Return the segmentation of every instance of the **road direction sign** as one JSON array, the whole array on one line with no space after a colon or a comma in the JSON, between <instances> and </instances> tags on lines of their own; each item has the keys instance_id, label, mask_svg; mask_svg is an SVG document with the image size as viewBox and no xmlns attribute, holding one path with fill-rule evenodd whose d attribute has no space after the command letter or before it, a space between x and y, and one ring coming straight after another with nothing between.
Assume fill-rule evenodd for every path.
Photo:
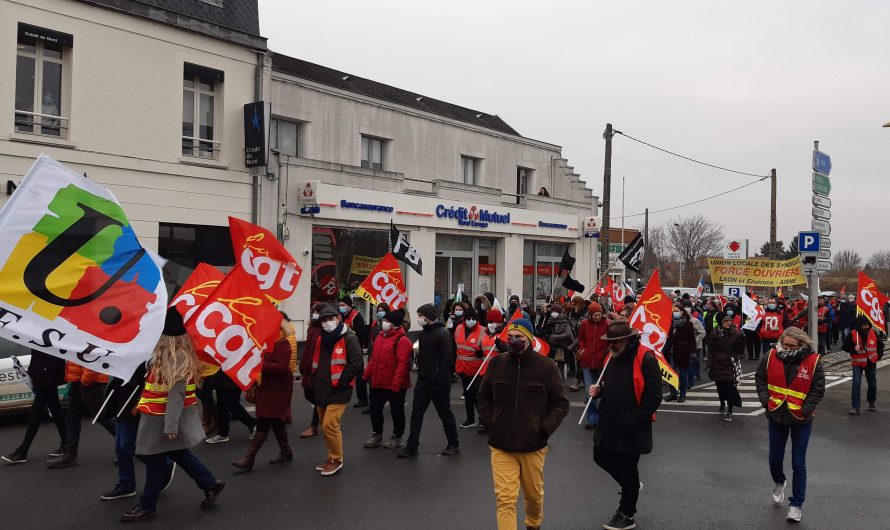
<instances>
[{"instance_id":1,"label":"road direction sign","mask_svg":"<svg viewBox=\"0 0 890 530\"><path fill-rule=\"evenodd\" d=\"M812 226L813 230L820 232L824 236L830 236L831 231L831 227L830 222L818 219L812 219Z\"/></svg>"},{"instance_id":2,"label":"road direction sign","mask_svg":"<svg viewBox=\"0 0 890 530\"><path fill-rule=\"evenodd\" d=\"M830 196L831 186L829 177L815 172L812 175L812 189L813 193L826 197Z\"/></svg>"},{"instance_id":3,"label":"road direction sign","mask_svg":"<svg viewBox=\"0 0 890 530\"><path fill-rule=\"evenodd\" d=\"M831 162L830 156L817 150L813 150L813 170L825 175L829 175L832 167Z\"/></svg>"},{"instance_id":4,"label":"road direction sign","mask_svg":"<svg viewBox=\"0 0 890 530\"><path fill-rule=\"evenodd\" d=\"M822 260L826 260L830 259L831 255L831 254L830 250L826 249L822 249L818 254L818 259Z\"/></svg>"},{"instance_id":5,"label":"road direction sign","mask_svg":"<svg viewBox=\"0 0 890 530\"><path fill-rule=\"evenodd\" d=\"M812 216L818 219L829 220L831 217L831 212L829 209L813 206L812 211Z\"/></svg>"},{"instance_id":6,"label":"road direction sign","mask_svg":"<svg viewBox=\"0 0 890 530\"><path fill-rule=\"evenodd\" d=\"M812 196L812 202L813 206L816 206L824 208L831 208L831 201L829 198L814 194Z\"/></svg>"},{"instance_id":7,"label":"road direction sign","mask_svg":"<svg viewBox=\"0 0 890 530\"><path fill-rule=\"evenodd\" d=\"M832 270L832 263L829 261L818 260L817 265L817 270L820 271L825 271L827 272Z\"/></svg>"},{"instance_id":8,"label":"road direction sign","mask_svg":"<svg viewBox=\"0 0 890 530\"><path fill-rule=\"evenodd\" d=\"M822 236L820 232L816 231L812 232L805 232L803 231L798 233L798 253L818 253L821 249L821 244L820 246Z\"/></svg>"},{"instance_id":9,"label":"road direction sign","mask_svg":"<svg viewBox=\"0 0 890 530\"><path fill-rule=\"evenodd\" d=\"M831 246L831 242L830 238L826 237L822 237L821 240L821 248L824 249L829 249Z\"/></svg>"}]
</instances>

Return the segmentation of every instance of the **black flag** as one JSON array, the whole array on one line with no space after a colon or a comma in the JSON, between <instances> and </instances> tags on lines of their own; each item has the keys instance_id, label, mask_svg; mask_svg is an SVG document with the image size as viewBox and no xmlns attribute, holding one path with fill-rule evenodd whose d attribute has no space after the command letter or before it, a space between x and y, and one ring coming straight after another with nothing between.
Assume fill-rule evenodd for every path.
<instances>
[{"instance_id":1,"label":"black flag","mask_svg":"<svg viewBox=\"0 0 890 530\"><path fill-rule=\"evenodd\" d=\"M405 263L414 269L417 273L422 275L422 261L420 255L415 248L411 247L404 234L401 234L391 221L389 239L390 249L393 255L399 260Z\"/></svg>"},{"instance_id":2,"label":"black flag","mask_svg":"<svg viewBox=\"0 0 890 530\"><path fill-rule=\"evenodd\" d=\"M560 275L564 272L571 272L574 266L576 259L568 254L568 245L565 249L560 263L558 275Z\"/></svg>"},{"instance_id":3,"label":"black flag","mask_svg":"<svg viewBox=\"0 0 890 530\"><path fill-rule=\"evenodd\" d=\"M626 247L619 256L619 260L624 264L626 268L636 273L640 274L642 273L641 268L643 263L645 250L642 234L638 234L630 244L626 246Z\"/></svg>"},{"instance_id":4,"label":"black flag","mask_svg":"<svg viewBox=\"0 0 890 530\"><path fill-rule=\"evenodd\" d=\"M570 276L570 274L566 274L566 277L563 279L562 286L568 290L574 291L577 293L581 293L585 292L585 286Z\"/></svg>"}]
</instances>

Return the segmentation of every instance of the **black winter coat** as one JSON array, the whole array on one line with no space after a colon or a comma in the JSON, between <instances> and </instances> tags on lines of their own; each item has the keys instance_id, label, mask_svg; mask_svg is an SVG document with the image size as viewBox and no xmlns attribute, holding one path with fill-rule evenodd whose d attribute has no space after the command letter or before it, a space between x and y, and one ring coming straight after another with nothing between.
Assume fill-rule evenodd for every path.
<instances>
[{"instance_id":1,"label":"black winter coat","mask_svg":"<svg viewBox=\"0 0 890 530\"><path fill-rule=\"evenodd\" d=\"M624 353L618 358L612 357L603 377L601 399L598 409L599 413L599 426L595 433L594 440L596 446L604 449L633 454L649 454L653 449L652 429L652 416L662 402L661 383L661 374L658 362L651 352L646 352L641 367L645 383L640 402L638 405L633 382L634 360L640 343L638 338L631 339Z\"/></svg>"},{"instance_id":2,"label":"black winter coat","mask_svg":"<svg viewBox=\"0 0 890 530\"><path fill-rule=\"evenodd\" d=\"M418 379L426 380L435 384L450 384L453 375L456 346L452 335L445 327L440 319L423 327L419 335L418 372Z\"/></svg>"},{"instance_id":3,"label":"black winter coat","mask_svg":"<svg viewBox=\"0 0 890 530\"><path fill-rule=\"evenodd\" d=\"M856 318L856 307L855 303L846 302L846 303L841 304L839 311L839 326L842 328L851 328Z\"/></svg>"},{"instance_id":4,"label":"black winter coat","mask_svg":"<svg viewBox=\"0 0 890 530\"><path fill-rule=\"evenodd\" d=\"M493 357L483 380L477 399L481 424L487 428L490 446L508 452L533 452L547 446L548 439L556 430L569 411L569 403L555 361L540 355L529 348L521 354L505 353Z\"/></svg>"},{"instance_id":5,"label":"black winter coat","mask_svg":"<svg viewBox=\"0 0 890 530\"><path fill-rule=\"evenodd\" d=\"M813 421L815 408L823 397L825 390L825 378L822 359L817 362L810 389L802 405L804 420L799 420L793 416L785 405L774 411L770 412L767 407L769 398L767 378L767 362L772 355L768 354L763 356L755 374L756 391L763 407L767 409L766 415L769 420L786 427L798 426ZM800 362L794 363L786 362L776 359L783 363L786 380L788 385L798 371ZM807 355L816 355L813 351Z\"/></svg>"},{"instance_id":6,"label":"black winter coat","mask_svg":"<svg viewBox=\"0 0 890 530\"><path fill-rule=\"evenodd\" d=\"M711 344L707 364L709 376L714 382L734 382L734 360L741 357L745 346L744 338L733 326L730 330L717 329L712 332L709 343Z\"/></svg>"},{"instance_id":7,"label":"black winter coat","mask_svg":"<svg viewBox=\"0 0 890 530\"><path fill-rule=\"evenodd\" d=\"M325 332L323 332L319 350L318 369L311 375L316 405L323 407L333 404L344 404L349 403L352 397L352 387L349 383L361 375L362 367L362 352L359 340L355 333L343 323L339 329L331 333L336 333L343 336L346 349L347 364L338 382L338 386L334 387L331 378L331 357L336 340L330 344L325 344Z\"/></svg>"},{"instance_id":8,"label":"black winter coat","mask_svg":"<svg viewBox=\"0 0 890 530\"><path fill-rule=\"evenodd\" d=\"M32 350L29 365L27 371L35 387L55 387L65 384L65 360L50 355L37 350Z\"/></svg>"},{"instance_id":9,"label":"black winter coat","mask_svg":"<svg viewBox=\"0 0 890 530\"><path fill-rule=\"evenodd\" d=\"M110 396L101 417L108 419L113 419L132 424L138 423L140 416L131 414L132 410L138 403L145 385L146 373L146 366L142 362L138 367L128 382L115 377L111 379L106 389L106 396Z\"/></svg>"}]
</instances>

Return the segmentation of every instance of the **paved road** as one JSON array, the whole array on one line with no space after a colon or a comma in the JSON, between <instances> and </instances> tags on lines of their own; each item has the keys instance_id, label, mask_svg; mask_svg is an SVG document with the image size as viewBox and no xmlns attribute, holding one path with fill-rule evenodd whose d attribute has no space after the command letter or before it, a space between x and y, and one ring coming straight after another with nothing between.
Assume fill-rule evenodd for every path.
<instances>
[{"instance_id":1,"label":"paved road","mask_svg":"<svg viewBox=\"0 0 890 530\"><path fill-rule=\"evenodd\" d=\"M178 475L172 487L161 498L158 517L144 528L239 528L278 525L310 529L460 528L469 530L494 528L494 503L485 437L463 431L461 454L452 458L437 455L446 444L433 409L428 412L419 459L399 460L386 449L364 450L360 444L369 436L369 419L351 408L345 417L346 467L337 477L320 477L312 468L325 457L322 439L294 440L296 455L292 463L274 467L264 463L276 454L270 443L262 449L254 472L239 475L228 462L238 456L248 444L246 431L234 426L231 443L197 448L197 453L228 485L216 508L200 511L201 493L185 475ZM666 406L655 426L655 453L642 458L642 477L645 487L639 504L638 527L649 529L764 529L785 527L785 509L771 506L767 453L766 419L762 415L740 416L730 425L720 420L708 395L714 389L703 385L686 404ZM809 451L809 490L801 528L890 528L887 505L890 501L890 408L856 417L848 417L850 382L837 378L820 407ZM100 428L84 426L80 467L50 471L42 465L42 455L55 447L48 423L38 435L28 464L0 468L0 512L5 528L115 528L118 515L135 504L134 498L102 503L97 496L115 483L111 438ZM617 486L591 462L591 433L576 425L581 412L580 394L571 394L574 401L570 416L553 438L546 468L545 529L597 529L617 507ZM9 451L18 444L25 424L22 417L0 418L0 450ZM295 421L290 433L301 431L311 412L301 397L295 400ZM457 384L454 399L459 421L464 418ZM878 384L889 385L890 371L881 369ZM754 363L745 361L745 373L754 371Z\"/></svg>"}]
</instances>

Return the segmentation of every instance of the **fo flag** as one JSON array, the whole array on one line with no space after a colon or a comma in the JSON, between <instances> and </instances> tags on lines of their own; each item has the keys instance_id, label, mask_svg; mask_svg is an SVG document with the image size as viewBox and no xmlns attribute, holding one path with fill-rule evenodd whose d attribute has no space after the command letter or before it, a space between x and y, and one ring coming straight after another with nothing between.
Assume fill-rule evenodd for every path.
<instances>
[{"instance_id":1,"label":"fo flag","mask_svg":"<svg viewBox=\"0 0 890 530\"><path fill-rule=\"evenodd\" d=\"M0 337L105 374L128 380L138 365L146 360L154 349L163 328L167 303L167 295L161 272L162 260L142 247L121 206L111 192L42 154L25 176L20 185L0 213Z\"/></svg>"},{"instance_id":2,"label":"fo flag","mask_svg":"<svg viewBox=\"0 0 890 530\"><path fill-rule=\"evenodd\" d=\"M290 297L296 289L302 273L294 258L269 230L236 218L229 217L230 232L237 263L247 274L254 278L261 292L274 302L278 303Z\"/></svg>"},{"instance_id":3,"label":"fo flag","mask_svg":"<svg viewBox=\"0 0 890 530\"><path fill-rule=\"evenodd\" d=\"M365 279L356 291L355 294L374 304L386 303L393 310L403 308L407 301L407 297L404 280L395 257L392 253L387 253Z\"/></svg>"},{"instance_id":4,"label":"fo flag","mask_svg":"<svg viewBox=\"0 0 890 530\"><path fill-rule=\"evenodd\" d=\"M623 263L626 268L638 274L642 273L642 266L644 258L644 243L642 238L642 234L637 234L633 241L625 248L619 256L619 260Z\"/></svg>"},{"instance_id":5,"label":"fo flag","mask_svg":"<svg viewBox=\"0 0 890 530\"><path fill-rule=\"evenodd\" d=\"M186 328L196 345L200 357L206 362L218 365L242 390L248 389L259 377L263 352L270 350L278 337L282 316L258 284L255 277L241 266L237 266L225 276L197 309L185 311L192 316L185 321ZM189 278L184 287L185 295L199 293L192 286L200 283L200 279ZM177 309L182 311L181 295L177 300Z\"/></svg>"},{"instance_id":6,"label":"fo flag","mask_svg":"<svg viewBox=\"0 0 890 530\"><path fill-rule=\"evenodd\" d=\"M418 274L422 275L422 260L418 251L408 243L407 237L403 234L391 223L389 239L391 254L397 259L405 263L415 270Z\"/></svg>"},{"instance_id":7,"label":"fo flag","mask_svg":"<svg viewBox=\"0 0 890 530\"><path fill-rule=\"evenodd\" d=\"M626 283L617 283L610 277L608 281L608 286L614 310L620 313L624 308L625 304L624 300L626 296L633 294L632 288Z\"/></svg>"},{"instance_id":8,"label":"fo flag","mask_svg":"<svg viewBox=\"0 0 890 530\"><path fill-rule=\"evenodd\" d=\"M669 364L663 355L662 350L667 340L672 320L672 305L661 286L657 268L645 288L630 318L630 325L640 333L641 345L652 350L659 364L663 380L675 388L679 388L679 377L677 373Z\"/></svg>"},{"instance_id":9,"label":"fo flag","mask_svg":"<svg viewBox=\"0 0 890 530\"><path fill-rule=\"evenodd\" d=\"M874 280L867 276L864 272L860 271L858 279L857 309L857 313L865 316L872 324L877 329L887 334L887 328L883 310L884 305L887 303L888 298L879 291Z\"/></svg>"}]
</instances>

